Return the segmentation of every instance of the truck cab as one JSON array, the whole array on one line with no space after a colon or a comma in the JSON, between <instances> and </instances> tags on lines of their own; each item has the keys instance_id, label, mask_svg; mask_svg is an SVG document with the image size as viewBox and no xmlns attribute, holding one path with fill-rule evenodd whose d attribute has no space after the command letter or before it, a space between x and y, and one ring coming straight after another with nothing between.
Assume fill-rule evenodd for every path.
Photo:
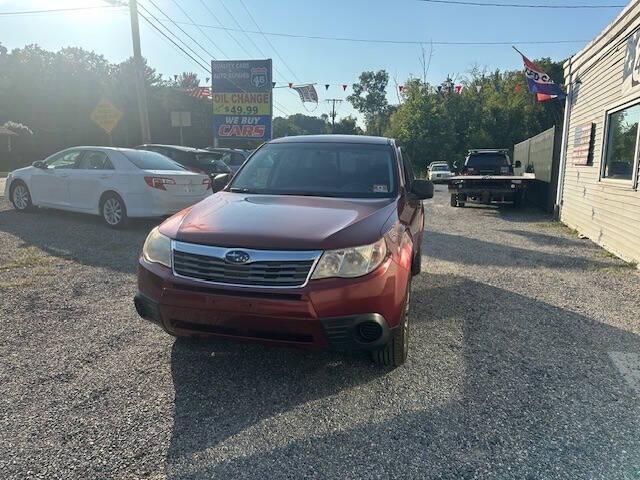
<instances>
[{"instance_id":1,"label":"truck cab","mask_svg":"<svg viewBox=\"0 0 640 480\"><path fill-rule=\"evenodd\" d=\"M514 175L514 167L519 168L520 161L513 165L506 149L475 149L469 151L460 173L463 175Z\"/></svg>"}]
</instances>

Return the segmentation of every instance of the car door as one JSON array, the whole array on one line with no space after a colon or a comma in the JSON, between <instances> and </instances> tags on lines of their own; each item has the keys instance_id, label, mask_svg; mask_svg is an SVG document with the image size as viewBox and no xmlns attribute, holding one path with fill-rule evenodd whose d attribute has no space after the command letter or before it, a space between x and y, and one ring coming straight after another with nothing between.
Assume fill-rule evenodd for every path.
<instances>
[{"instance_id":1,"label":"car door","mask_svg":"<svg viewBox=\"0 0 640 480\"><path fill-rule=\"evenodd\" d=\"M75 168L69 171L68 183L69 195L69 207L73 209L91 211L97 211L99 198L102 192L105 191L104 185L109 184L113 177L114 171L114 167L106 152L98 150L85 150L84 154L75 165Z\"/></svg>"},{"instance_id":2,"label":"car door","mask_svg":"<svg viewBox=\"0 0 640 480\"><path fill-rule=\"evenodd\" d=\"M69 204L68 183L70 173L83 154L83 150L72 149L63 151L50 157L45 162L47 169L36 169L31 180L31 192L34 203L38 205L68 208Z\"/></svg>"},{"instance_id":3,"label":"car door","mask_svg":"<svg viewBox=\"0 0 640 480\"><path fill-rule=\"evenodd\" d=\"M406 224L411 233L414 242L421 242L423 229L424 209L422 202L418 197L410 193L412 183L415 177L411 163L408 159L404 159L400 148L397 149L402 169L402 173L404 178L406 195L404 195L405 200L402 205L399 217L401 222Z\"/></svg>"}]
</instances>

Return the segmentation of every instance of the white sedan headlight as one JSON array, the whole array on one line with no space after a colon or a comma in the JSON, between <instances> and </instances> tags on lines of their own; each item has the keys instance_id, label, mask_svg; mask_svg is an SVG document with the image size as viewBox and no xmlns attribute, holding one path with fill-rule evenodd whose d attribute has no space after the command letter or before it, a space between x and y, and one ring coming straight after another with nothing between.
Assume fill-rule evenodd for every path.
<instances>
[{"instance_id":1,"label":"white sedan headlight","mask_svg":"<svg viewBox=\"0 0 640 480\"><path fill-rule=\"evenodd\" d=\"M333 277L352 278L365 275L373 271L381 264L385 257L387 252L385 240L383 238L374 243L365 246L325 251L319 260L311 279L317 279Z\"/></svg>"},{"instance_id":2,"label":"white sedan headlight","mask_svg":"<svg viewBox=\"0 0 640 480\"><path fill-rule=\"evenodd\" d=\"M155 227L148 235L143 247L143 256L148 262L161 264L169 268L172 266L171 243L171 239L160 233L158 227Z\"/></svg>"}]
</instances>

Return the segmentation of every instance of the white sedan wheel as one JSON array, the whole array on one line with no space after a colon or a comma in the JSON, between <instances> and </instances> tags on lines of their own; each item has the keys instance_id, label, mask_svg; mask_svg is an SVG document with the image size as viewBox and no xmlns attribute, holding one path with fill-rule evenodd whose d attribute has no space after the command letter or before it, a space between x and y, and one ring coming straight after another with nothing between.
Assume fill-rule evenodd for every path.
<instances>
[{"instance_id":1,"label":"white sedan wheel","mask_svg":"<svg viewBox=\"0 0 640 480\"><path fill-rule=\"evenodd\" d=\"M17 210L26 210L30 205L30 198L29 193L27 187L23 184L17 184L13 189L12 194L12 200L14 205Z\"/></svg>"},{"instance_id":2,"label":"white sedan wheel","mask_svg":"<svg viewBox=\"0 0 640 480\"><path fill-rule=\"evenodd\" d=\"M125 209L124 205L120 199L114 196L111 196L104 202L102 210L102 215L104 220L108 225L113 227L120 226L123 222L126 216Z\"/></svg>"}]
</instances>

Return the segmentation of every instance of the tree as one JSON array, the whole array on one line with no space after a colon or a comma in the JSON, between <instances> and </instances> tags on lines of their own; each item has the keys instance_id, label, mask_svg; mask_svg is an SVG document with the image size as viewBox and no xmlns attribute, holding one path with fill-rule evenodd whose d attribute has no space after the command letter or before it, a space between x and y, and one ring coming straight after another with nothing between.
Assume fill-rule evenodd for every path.
<instances>
[{"instance_id":1,"label":"tree","mask_svg":"<svg viewBox=\"0 0 640 480\"><path fill-rule=\"evenodd\" d=\"M338 134L357 135L363 135L364 133L362 129L358 126L356 118L351 116L341 118L335 125L334 133Z\"/></svg>"},{"instance_id":2,"label":"tree","mask_svg":"<svg viewBox=\"0 0 640 480\"><path fill-rule=\"evenodd\" d=\"M326 134L329 128L326 115L319 117L309 116L302 114L294 114L287 117L276 117L273 121L273 134L274 138L286 136L306 135L319 134Z\"/></svg>"},{"instance_id":3,"label":"tree","mask_svg":"<svg viewBox=\"0 0 640 480\"><path fill-rule=\"evenodd\" d=\"M403 101L391 118L386 134L399 140L419 171L432 161L447 160L450 164L456 161L461 162L470 148L511 148L517 143L560 123L562 119L563 103L556 100L540 103L527 91L526 82L521 71L483 71L476 67L471 70L468 76L458 83L463 87L460 93L448 88L453 82L447 80L435 88L416 79L407 81L402 95ZM543 59L536 62L557 82L562 83L562 63Z\"/></svg>"},{"instance_id":4,"label":"tree","mask_svg":"<svg viewBox=\"0 0 640 480\"><path fill-rule=\"evenodd\" d=\"M388 102L386 96L386 89L389 79L388 73L384 70L380 70L376 72L370 71L362 72L359 78L359 83L352 84L353 93L346 98L355 109L364 115L367 133L381 135L387 126L390 113Z\"/></svg>"}]
</instances>

